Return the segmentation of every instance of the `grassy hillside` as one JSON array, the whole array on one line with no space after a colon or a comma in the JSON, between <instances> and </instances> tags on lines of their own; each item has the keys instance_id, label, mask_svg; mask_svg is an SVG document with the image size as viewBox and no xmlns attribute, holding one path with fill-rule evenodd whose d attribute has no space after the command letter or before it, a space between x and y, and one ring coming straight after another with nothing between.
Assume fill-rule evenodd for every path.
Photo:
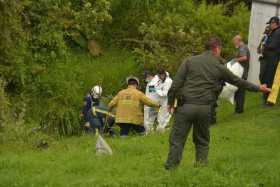
<instances>
[{"instance_id":1,"label":"grassy hillside","mask_svg":"<svg viewBox=\"0 0 280 187\"><path fill-rule=\"evenodd\" d=\"M256 94L247 95L248 100L245 115L232 115L232 106L226 103L222 103L219 109L219 123L211 129L212 139L210 147L209 166L205 168L193 168L194 150L190 137L186 147L183 161L178 169L172 172L165 171L163 167L168 152L168 133L161 135L156 134L145 137L131 137L126 139L114 138L106 138L113 149L115 155L101 157L95 156L95 137L86 135L79 137L66 138L59 141L48 139L50 147L44 150L35 148L36 138L31 139L29 143L9 141L4 141L4 135L0 134L0 181L0 186L6 187L11 186L131 186L234 186L280 186L280 151L279 147L280 141L280 110L279 106L272 109L260 108L260 96Z\"/></svg>"}]
</instances>

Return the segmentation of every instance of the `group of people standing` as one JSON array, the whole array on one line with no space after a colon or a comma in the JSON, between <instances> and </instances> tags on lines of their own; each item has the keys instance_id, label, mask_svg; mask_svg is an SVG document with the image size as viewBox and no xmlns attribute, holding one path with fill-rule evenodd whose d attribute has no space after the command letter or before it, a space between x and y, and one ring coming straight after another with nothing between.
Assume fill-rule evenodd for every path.
<instances>
[{"instance_id":1,"label":"group of people standing","mask_svg":"<svg viewBox=\"0 0 280 187\"><path fill-rule=\"evenodd\" d=\"M261 47L262 56L261 61L260 85L253 84L246 80L248 76L249 68L250 53L248 48L242 40L241 36L238 35L233 38L233 43L237 51L234 61L241 64L244 69L243 76L240 78L228 70L221 59L222 44L220 39L216 37L209 38L205 43L205 50L202 54L187 58L183 61L176 74L173 81L166 70L161 70L155 75L150 72L146 72L146 79L147 85L145 94L139 90L140 81L137 77L131 76L127 78L127 88L120 91L112 100L109 104L107 110L99 109L95 110L89 109L89 102L93 103L99 100L101 87L93 89L85 101L85 106L90 112L83 111L83 116L88 116L87 121L93 121L92 118L97 117L93 115L99 112L107 116L111 116L111 125L115 123L120 127L120 136L126 136L132 131L142 134L149 133L153 130L156 119L158 125L155 130L162 132L166 127L174 111L174 121L170 135L169 146L169 152L165 167L167 170L176 168L179 164L182 158L183 149L185 145L189 132L193 127L193 141L195 145L195 153L196 165L203 165L207 164L210 138L210 133L209 128L212 121L216 103L225 82L232 84L239 88L235 95L235 113L242 113L244 109L245 90L256 92L263 92L265 104L267 105L266 99L271 89L275 72L280 58L280 39L279 18L273 17L269 22L271 29ZM115 115L109 113L115 108ZM104 121L104 115L99 117Z\"/></svg>"}]
</instances>

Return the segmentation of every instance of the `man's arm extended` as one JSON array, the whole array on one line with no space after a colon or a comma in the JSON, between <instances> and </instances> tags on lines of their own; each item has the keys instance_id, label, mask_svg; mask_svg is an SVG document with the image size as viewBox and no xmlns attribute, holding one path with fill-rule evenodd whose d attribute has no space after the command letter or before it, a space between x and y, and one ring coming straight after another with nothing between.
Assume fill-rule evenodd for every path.
<instances>
[{"instance_id":1,"label":"man's arm extended","mask_svg":"<svg viewBox=\"0 0 280 187\"><path fill-rule=\"evenodd\" d=\"M260 91L266 93L268 93L272 90L266 87L268 86L264 85L256 85L247 81L242 79L235 75L225 67L224 66L220 66L220 70L221 69L224 81L234 85L240 88L246 89L253 92L257 92Z\"/></svg>"}]
</instances>

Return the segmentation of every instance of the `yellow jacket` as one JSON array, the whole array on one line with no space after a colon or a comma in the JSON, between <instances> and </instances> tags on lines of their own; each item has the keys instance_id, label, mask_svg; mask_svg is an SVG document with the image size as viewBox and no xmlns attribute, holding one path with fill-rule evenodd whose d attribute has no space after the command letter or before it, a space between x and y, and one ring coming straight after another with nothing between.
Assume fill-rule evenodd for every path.
<instances>
[{"instance_id":1,"label":"yellow jacket","mask_svg":"<svg viewBox=\"0 0 280 187\"><path fill-rule=\"evenodd\" d=\"M143 105L147 105L151 107L159 107L159 104L145 96L146 95L132 86L129 86L128 88L121 91L115 97L109 104L109 108L111 109L116 106L116 123L126 123L138 125L143 125Z\"/></svg>"}]
</instances>

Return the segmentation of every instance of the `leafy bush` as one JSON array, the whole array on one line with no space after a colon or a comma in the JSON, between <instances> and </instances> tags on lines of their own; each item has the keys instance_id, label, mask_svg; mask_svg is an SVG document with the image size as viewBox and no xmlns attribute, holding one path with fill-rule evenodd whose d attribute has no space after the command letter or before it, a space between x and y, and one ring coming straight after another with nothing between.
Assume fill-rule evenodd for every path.
<instances>
[{"instance_id":1,"label":"leafy bush","mask_svg":"<svg viewBox=\"0 0 280 187\"><path fill-rule=\"evenodd\" d=\"M30 35L30 47L33 53L34 61L44 63L48 63L55 62L56 57L64 57L67 53L67 42L71 41L82 48L87 49L87 41L94 38L99 38L103 35L100 33L103 22L110 22L111 18L108 12L110 5L109 0L86 0L82 1L68 0L62 0L58 1L54 0L38 0L36 1L27 1L24 8L24 13L26 13L25 21L27 22L26 30L28 30Z\"/></svg>"},{"instance_id":2,"label":"leafy bush","mask_svg":"<svg viewBox=\"0 0 280 187\"><path fill-rule=\"evenodd\" d=\"M5 90L4 92L5 85L4 81L0 79L0 130L1 130L10 118L10 114L9 105L8 97L6 95Z\"/></svg>"},{"instance_id":3,"label":"leafy bush","mask_svg":"<svg viewBox=\"0 0 280 187\"><path fill-rule=\"evenodd\" d=\"M123 21L119 24L125 28L123 33L116 36L122 37L117 39L123 43L130 44L135 49L135 53L139 55L139 60L144 63L146 68L154 68L159 65L164 66L172 72L177 68L177 64L183 58L190 55L199 53L203 50L204 42L209 36L219 36L223 41L223 53L224 57L231 57L233 53L232 37L237 34L243 35L246 41L250 15L247 7L239 3L229 15L224 5L220 4L207 4L204 2L200 3L192 0L159 0L155 1L151 0L146 1L133 1L123 6L136 7L127 11L124 10L120 12L120 16L124 17L130 24L126 25ZM132 11L135 16L130 16ZM133 28L133 36L130 33ZM114 23L114 15L113 17L113 25ZM123 1L116 1L120 3ZM112 10L114 10L114 3Z\"/></svg>"},{"instance_id":4,"label":"leafy bush","mask_svg":"<svg viewBox=\"0 0 280 187\"><path fill-rule=\"evenodd\" d=\"M0 5L0 74L7 82L7 86L9 93L20 93L24 86L32 81L32 77L37 75L39 69L44 69L43 64L47 64L56 63L56 58L64 58L68 55L70 43L74 41L74 45L87 50L87 40L102 38L102 26L104 22L110 22L111 17L108 11L110 7L110 0L85 0L81 1L71 0L25 0L21 1L17 0L1 0ZM35 74L30 75L30 71Z\"/></svg>"},{"instance_id":5,"label":"leafy bush","mask_svg":"<svg viewBox=\"0 0 280 187\"><path fill-rule=\"evenodd\" d=\"M29 52L26 51L27 45L25 41L27 39L22 26L21 17L21 13L23 8L21 4L17 1L9 1L3 0L5 1L0 1L0 74L1 78L5 81L7 85L6 85L9 92L18 93L20 89L26 80L27 79L26 74L27 72L26 67L27 65L26 60L29 56Z\"/></svg>"},{"instance_id":6,"label":"leafy bush","mask_svg":"<svg viewBox=\"0 0 280 187\"><path fill-rule=\"evenodd\" d=\"M136 48L136 52L141 55L144 61L149 62L153 66L160 63L164 63L172 71L174 71L174 63L179 62L184 57L201 52L203 50L204 42L209 36L219 36L223 41L223 54L225 57L229 57L233 55L232 37L237 34L247 36L247 27L249 20L249 15L247 10L245 7L241 6L237 8L233 16L229 17L224 15L223 7L220 5L211 6L203 3L198 6L194 5L191 1L179 1L182 3L173 4L170 6L163 5L158 12L151 18L153 19L152 23L144 23L139 27L139 31L143 34L143 40L146 46Z\"/></svg>"}]
</instances>

